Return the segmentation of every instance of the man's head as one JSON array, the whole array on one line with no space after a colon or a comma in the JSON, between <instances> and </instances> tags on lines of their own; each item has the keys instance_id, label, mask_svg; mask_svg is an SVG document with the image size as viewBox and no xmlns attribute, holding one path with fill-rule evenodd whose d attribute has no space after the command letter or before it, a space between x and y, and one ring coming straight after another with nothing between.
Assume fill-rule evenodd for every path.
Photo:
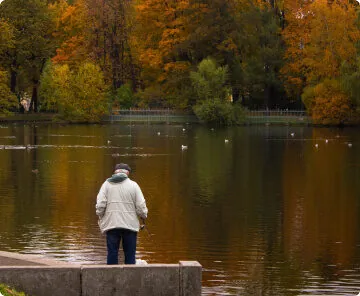
<instances>
[{"instance_id":1,"label":"man's head","mask_svg":"<svg viewBox=\"0 0 360 296\"><path fill-rule=\"evenodd\" d=\"M116 164L115 167L115 173L126 173L128 175L131 171L131 169L129 165L124 163L119 163L121 164Z\"/></svg>"}]
</instances>

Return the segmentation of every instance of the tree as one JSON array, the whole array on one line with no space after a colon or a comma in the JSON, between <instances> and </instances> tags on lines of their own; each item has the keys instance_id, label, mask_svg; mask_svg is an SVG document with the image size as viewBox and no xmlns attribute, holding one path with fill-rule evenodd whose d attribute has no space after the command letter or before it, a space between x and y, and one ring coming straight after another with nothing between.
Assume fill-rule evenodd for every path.
<instances>
[{"instance_id":1,"label":"tree","mask_svg":"<svg viewBox=\"0 0 360 296\"><path fill-rule=\"evenodd\" d=\"M16 96L11 92L9 87L8 86L8 77L7 72L0 70L0 113L4 114L8 114L15 110L18 106L18 104Z\"/></svg>"},{"instance_id":2,"label":"tree","mask_svg":"<svg viewBox=\"0 0 360 296\"><path fill-rule=\"evenodd\" d=\"M58 96L55 91L57 89L54 80L55 76L54 75L54 63L50 60L48 60L41 75L39 88L39 92L40 106L41 110L53 112L58 112L58 101L57 103Z\"/></svg>"},{"instance_id":3,"label":"tree","mask_svg":"<svg viewBox=\"0 0 360 296\"><path fill-rule=\"evenodd\" d=\"M274 12L274 8L269 5L263 4L259 6L248 4L248 8L239 15L242 31L241 42L239 43L240 53L241 80L239 82L240 89L239 90L247 106L266 108L279 108L283 103L282 99L284 94L280 72L283 62L284 53L283 42L281 35L280 19L278 15ZM239 75L235 75L235 79Z\"/></svg>"},{"instance_id":4,"label":"tree","mask_svg":"<svg viewBox=\"0 0 360 296\"><path fill-rule=\"evenodd\" d=\"M56 64L68 64L71 66L80 64L84 59L88 59L89 54L88 50L87 39L89 38L88 29L89 17L88 19L86 4L84 0L76 0L72 6L65 0L61 0L50 6L50 8L55 18L56 28L54 34L57 42L59 45L56 50L56 55L51 60Z\"/></svg>"},{"instance_id":5,"label":"tree","mask_svg":"<svg viewBox=\"0 0 360 296\"><path fill-rule=\"evenodd\" d=\"M14 28L9 23L2 19L0 19L0 55L6 54L7 51L13 48L14 48L15 41L14 38Z\"/></svg>"},{"instance_id":6,"label":"tree","mask_svg":"<svg viewBox=\"0 0 360 296\"><path fill-rule=\"evenodd\" d=\"M93 57L102 68L107 78L111 83L114 91L124 84L129 83L133 86L134 91L138 84L138 70L134 63L130 40L131 33L134 26L133 22L134 16L134 4L129 0L92 0L88 2L88 10L89 18L92 24L90 34L90 46Z\"/></svg>"},{"instance_id":7,"label":"tree","mask_svg":"<svg viewBox=\"0 0 360 296\"><path fill-rule=\"evenodd\" d=\"M190 89L189 71L191 70L191 64L188 57L189 48L183 48L182 46L188 34L186 25L187 17L190 13L190 1L186 0L177 1L141 0L136 4L136 27L133 34L132 43L136 58L142 69L141 76L144 91L140 94L147 105L156 105L158 102L164 106L174 106L185 109L188 105Z\"/></svg>"},{"instance_id":8,"label":"tree","mask_svg":"<svg viewBox=\"0 0 360 296\"><path fill-rule=\"evenodd\" d=\"M109 104L107 96L107 89L102 72L99 66L89 62L85 62L77 68L70 69L69 65L54 65L47 69L43 77L41 89L41 96L45 98L44 102L49 106L56 105L61 117L66 120L78 122L99 122L104 115L108 113L109 108ZM45 96L51 94L50 98Z\"/></svg>"},{"instance_id":9,"label":"tree","mask_svg":"<svg viewBox=\"0 0 360 296\"><path fill-rule=\"evenodd\" d=\"M339 78L341 65L344 62L354 64L356 57L356 44L360 37L356 22L357 17L355 7L351 4L335 1L330 3L326 0L318 0L307 4L304 8L298 7L288 13L287 26L283 34L287 45L286 54L287 63L282 70L287 79L287 85L289 93L300 92L305 85L315 85L326 78Z\"/></svg>"},{"instance_id":10,"label":"tree","mask_svg":"<svg viewBox=\"0 0 360 296\"><path fill-rule=\"evenodd\" d=\"M49 12L46 0L12 0L10 1L5 1L1 4L0 13L0 18L3 18L13 29L14 43L14 47L9 49L2 56L2 62L5 68L11 75L10 88L12 92L20 92L30 88L32 93L31 107L36 113L38 101L38 85L41 73L46 61L54 53L54 45L52 42L52 37L53 21Z\"/></svg>"},{"instance_id":11,"label":"tree","mask_svg":"<svg viewBox=\"0 0 360 296\"><path fill-rule=\"evenodd\" d=\"M197 103L200 103L204 101L217 99L223 101L229 98L231 92L230 88L226 85L228 77L228 67L218 67L213 59L207 58L202 61L198 66L198 72L190 72L190 76L195 93L197 96Z\"/></svg>"},{"instance_id":12,"label":"tree","mask_svg":"<svg viewBox=\"0 0 360 296\"><path fill-rule=\"evenodd\" d=\"M243 116L243 110L239 104L235 105L234 106L230 100L231 96L231 88L227 85L228 73L228 67L218 67L215 61L210 58L206 58L198 66L198 72L190 72L190 76L194 90L197 99L194 107L194 111L198 118L203 121L208 123L220 125L229 125L241 123Z\"/></svg>"}]
</instances>

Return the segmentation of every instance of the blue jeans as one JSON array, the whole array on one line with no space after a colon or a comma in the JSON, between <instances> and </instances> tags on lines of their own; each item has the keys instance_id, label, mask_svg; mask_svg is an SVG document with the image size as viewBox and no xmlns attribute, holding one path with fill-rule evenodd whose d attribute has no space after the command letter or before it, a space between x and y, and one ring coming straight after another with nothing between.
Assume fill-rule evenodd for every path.
<instances>
[{"instance_id":1,"label":"blue jeans","mask_svg":"<svg viewBox=\"0 0 360 296\"><path fill-rule=\"evenodd\" d=\"M121 239L125 258L125 264L135 264L136 245L137 239L137 232L132 231L127 229L120 228L117 228L106 231L107 249L107 264L110 265L114 264L118 264L118 253Z\"/></svg>"}]
</instances>

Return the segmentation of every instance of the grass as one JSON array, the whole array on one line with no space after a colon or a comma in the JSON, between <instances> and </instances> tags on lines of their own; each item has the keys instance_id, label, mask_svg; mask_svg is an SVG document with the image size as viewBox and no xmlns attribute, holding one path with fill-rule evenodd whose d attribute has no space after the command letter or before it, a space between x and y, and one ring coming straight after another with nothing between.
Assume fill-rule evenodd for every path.
<instances>
[{"instance_id":1,"label":"grass","mask_svg":"<svg viewBox=\"0 0 360 296\"><path fill-rule=\"evenodd\" d=\"M12 288L6 285L2 284L0 284L0 295L7 296L25 296L27 295L23 292L19 292Z\"/></svg>"}]
</instances>

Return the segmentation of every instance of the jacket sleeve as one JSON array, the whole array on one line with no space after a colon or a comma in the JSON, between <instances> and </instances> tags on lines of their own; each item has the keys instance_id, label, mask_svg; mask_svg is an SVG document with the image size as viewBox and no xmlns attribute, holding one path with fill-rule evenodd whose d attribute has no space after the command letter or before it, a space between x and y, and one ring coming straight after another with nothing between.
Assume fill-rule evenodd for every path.
<instances>
[{"instance_id":1,"label":"jacket sleeve","mask_svg":"<svg viewBox=\"0 0 360 296\"><path fill-rule=\"evenodd\" d=\"M96 209L96 215L100 217L101 219L104 214L106 209L107 204L106 187L106 182L104 182L100 189L100 190L97 196Z\"/></svg>"},{"instance_id":2,"label":"jacket sleeve","mask_svg":"<svg viewBox=\"0 0 360 296\"><path fill-rule=\"evenodd\" d=\"M145 199L141 190L138 184L136 182L135 185L135 203L136 211L137 215L144 219L146 219L147 218L148 210L147 208Z\"/></svg>"}]
</instances>

